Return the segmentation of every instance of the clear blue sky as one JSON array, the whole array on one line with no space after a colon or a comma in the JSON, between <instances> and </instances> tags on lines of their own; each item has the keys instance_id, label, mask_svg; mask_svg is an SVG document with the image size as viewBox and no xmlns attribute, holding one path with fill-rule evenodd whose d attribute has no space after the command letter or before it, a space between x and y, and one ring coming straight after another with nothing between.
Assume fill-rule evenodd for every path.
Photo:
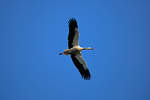
<instances>
[{"instance_id":1,"label":"clear blue sky","mask_svg":"<svg viewBox=\"0 0 150 100\"><path fill-rule=\"evenodd\" d=\"M150 0L81 0L16 0L1 0L0 3L0 100L150 100ZM83 56L87 64L92 76L91 81L86 81L82 79L78 71L73 64L69 56L60 56L57 54L67 48L68 26L68 20L73 17L77 19L80 33L80 45L84 47L94 47L95 51L87 51L83 52Z\"/></svg>"}]
</instances>

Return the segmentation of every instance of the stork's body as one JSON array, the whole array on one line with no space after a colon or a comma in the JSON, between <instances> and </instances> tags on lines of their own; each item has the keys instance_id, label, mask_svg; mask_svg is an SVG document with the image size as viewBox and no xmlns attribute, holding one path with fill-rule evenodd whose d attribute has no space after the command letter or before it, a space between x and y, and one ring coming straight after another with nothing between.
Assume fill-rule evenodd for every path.
<instances>
[{"instance_id":1,"label":"stork's body","mask_svg":"<svg viewBox=\"0 0 150 100\"><path fill-rule=\"evenodd\" d=\"M75 47L70 49L64 50L64 54L67 55L71 54L69 55L73 54L75 55L79 53L80 53L81 49L82 48Z\"/></svg>"},{"instance_id":2,"label":"stork's body","mask_svg":"<svg viewBox=\"0 0 150 100\"><path fill-rule=\"evenodd\" d=\"M69 30L68 43L68 47L70 48L63 51L65 52L59 53L60 55L64 54L67 55L71 55L71 57L75 65L78 69L80 73L84 79L90 79L90 73L85 62L82 57L81 52L83 50L93 50L93 48L83 48L79 46L79 41L78 43L79 39L79 36L78 27L77 23L75 19L70 19L69 22Z\"/></svg>"},{"instance_id":3,"label":"stork's body","mask_svg":"<svg viewBox=\"0 0 150 100\"><path fill-rule=\"evenodd\" d=\"M83 48L79 46L74 47L69 49L63 50L65 51L59 54L61 55L63 54L68 55L76 55L80 53L81 53L82 50L93 50L93 48Z\"/></svg>"}]
</instances>

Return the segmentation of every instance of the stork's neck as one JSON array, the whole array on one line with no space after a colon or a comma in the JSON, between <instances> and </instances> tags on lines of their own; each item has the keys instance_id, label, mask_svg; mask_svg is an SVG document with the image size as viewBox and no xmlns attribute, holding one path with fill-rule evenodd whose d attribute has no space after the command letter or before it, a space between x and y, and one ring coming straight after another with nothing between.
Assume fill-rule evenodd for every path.
<instances>
[{"instance_id":1,"label":"stork's neck","mask_svg":"<svg viewBox=\"0 0 150 100\"><path fill-rule=\"evenodd\" d=\"M89 47L88 48L84 48L81 50L94 50L94 48Z\"/></svg>"}]
</instances>

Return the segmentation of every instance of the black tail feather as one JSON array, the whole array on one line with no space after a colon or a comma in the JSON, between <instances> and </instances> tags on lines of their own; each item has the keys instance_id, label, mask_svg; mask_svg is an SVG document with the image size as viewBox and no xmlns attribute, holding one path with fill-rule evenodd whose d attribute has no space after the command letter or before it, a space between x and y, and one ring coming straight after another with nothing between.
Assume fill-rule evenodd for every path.
<instances>
[{"instance_id":1,"label":"black tail feather","mask_svg":"<svg viewBox=\"0 0 150 100\"><path fill-rule=\"evenodd\" d=\"M59 55L63 55L65 53L62 52L60 53L59 54Z\"/></svg>"}]
</instances>

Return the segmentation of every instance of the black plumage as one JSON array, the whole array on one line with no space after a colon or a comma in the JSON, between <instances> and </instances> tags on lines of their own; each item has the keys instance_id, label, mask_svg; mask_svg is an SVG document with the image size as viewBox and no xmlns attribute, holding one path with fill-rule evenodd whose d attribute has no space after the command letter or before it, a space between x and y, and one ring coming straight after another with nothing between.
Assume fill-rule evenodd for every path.
<instances>
[{"instance_id":1,"label":"black plumage","mask_svg":"<svg viewBox=\"0 0 150 100\"><path fill-rule=\"evenodd\" d=\"M77 22L75 18L71 18L69 21L69 29L68 42L68 47L69 49L73 47L73 43L72 45L74 37L76 33L75 30L75 28L78 28Z\"/></svg>"},{"instance_id":2,"label":"black plumage","mask_svg":"<svg viewBox=\"0 0 150 100\"><path fill-rule=\"evenodd\" d=\"M91 76L89 70L88 69L84 69L83 65L76 59L75 55L71 55L72 60L79 71L81 75L84 79L89 80Z\"/></svg>"}]
</instances>

